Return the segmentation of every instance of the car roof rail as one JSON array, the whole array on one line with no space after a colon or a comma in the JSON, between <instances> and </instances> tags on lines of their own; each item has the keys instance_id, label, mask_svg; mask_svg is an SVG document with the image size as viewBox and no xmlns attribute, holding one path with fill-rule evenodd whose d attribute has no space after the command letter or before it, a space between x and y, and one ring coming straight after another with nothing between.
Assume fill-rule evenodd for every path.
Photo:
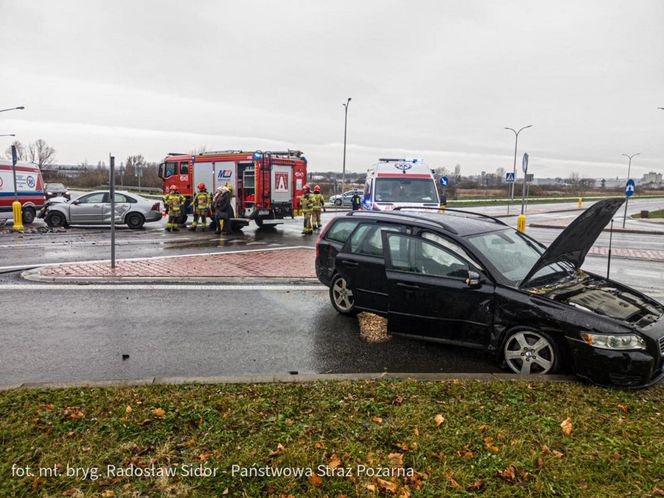
<instances>
[{"instance_id":1,"label":"car roof rail","mask_svg":"<svg viewBox=\"0 0 664 498\"><path fill-rule=\"evenodd\" d=\"M413 217L419 220L431 223L437 225L450 232L458 236L458 231L446 223L442 221L433 219L414 216L410 213L400 212L396 212L396 207L394 210L386 211L364 211L360 210L348 212L346 216L351 216L357 213L360 215L367 214L378 216L383 215L391 216L395 215L403 217Z\"/></svg>"},{"instance_id":2,"label":"car roof rail","mask_svg":"<svg viewBox=\"0 0 664 498\"><path fill-rule=\"evenodd\" d=\"M453 208L445 208L422 206L424 207L406 206L398 206L394 208L393 207L393 211L400 210L398 211L411 209L412 210L432 210L440 212L442 214L445 212L450 212L466 214L476 216L487 219L491 220L496 223L506 226L510 226L502 220L486 214L464 210Z\"/></svg>"}]
</instances>

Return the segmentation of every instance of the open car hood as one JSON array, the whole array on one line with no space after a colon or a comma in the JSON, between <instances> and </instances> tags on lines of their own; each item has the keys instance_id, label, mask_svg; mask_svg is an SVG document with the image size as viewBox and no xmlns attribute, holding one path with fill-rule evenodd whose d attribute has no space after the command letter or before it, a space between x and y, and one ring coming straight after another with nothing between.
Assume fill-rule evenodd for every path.
<instances>
[{"instance_id":1,"label":"open car hood","mask_svg":"<svg viewBox=\"0 0 664 498\"><path fill-rule=\"evenodd\" d=\"M541 269L553 263L566 261L572 264L577 268L581 267L588 252L604 228L625 201L621 198L603 200L596 203L581 214L552 242L522 281L519 287L526 287L532 277Z\"/></svg>"}]
</instances>

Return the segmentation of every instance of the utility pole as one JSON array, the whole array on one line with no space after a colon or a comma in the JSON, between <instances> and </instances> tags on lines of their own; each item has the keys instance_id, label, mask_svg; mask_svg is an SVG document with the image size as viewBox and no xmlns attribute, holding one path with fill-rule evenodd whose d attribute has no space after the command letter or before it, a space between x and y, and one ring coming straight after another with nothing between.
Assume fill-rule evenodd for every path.
<instances>
[{"instance_id":1,"label":"utility pole","mask_svg":"<svg viewBox=\"0 0 664 498\"><path fill-rule=\"evenodd\" d=\"M515 146L514 153L513 170L514 180L511 185L511 189L510 198L507 205L507 214L509 215L511 201L512 203L514 199L514 189L516 181L516 167L518 144L518 137L521 131L528 128L532 127L534 125L528 125L521 128L517 131L509 127L504 128L511 131L515 134Z\"/></svg>"},{"instance_id":2,"label":"utility pole","mask_svg":"<svg viewBox=\"0 0 664 498\"><path fill-rule=\"evenodd\" d=\"M345 190L345 182L346 160L347 133L347 124L348 110L349 104L352 99L349 97L346 103L342 104L345 108L344 131L343 159L342 174L342 185L341 194L343 194Z\"/></svg>"},{"instance_id":3,"label":"utility pole","mask_svg":"<svg viewBox=\"0 0 664 498\"><path fill-rule=\"evenodd\" d=\"M627 181L631 180L630 179L631 173L631 162L633 157L640 155L640 153L636 153L631 155L625 154L621 154L624 156L628 158L628 168ZM628 207L629 196L626 195L625 206L623 221L622 228L625 228L627 211Z\"/></svg>"},{"instance_id":4,"label":"utility pole","mask_svg":"<svg viewBox=\"0 0 664 498\"><path fill-rule=\"evenodd\" d=\"M115 252L115 157L109 154L110 166L110 186L111 208L111 268L114 269L116 268Z\"/></svg>"}]
</instances>

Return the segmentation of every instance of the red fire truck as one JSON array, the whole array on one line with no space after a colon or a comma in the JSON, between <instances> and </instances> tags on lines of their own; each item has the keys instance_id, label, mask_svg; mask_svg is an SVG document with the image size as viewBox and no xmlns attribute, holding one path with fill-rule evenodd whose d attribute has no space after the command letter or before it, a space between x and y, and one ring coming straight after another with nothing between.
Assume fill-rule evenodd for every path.
<instances>
[{"instance_id":1,"label":"red fire truck","mask_svg":"<svg viewBox=\"0 0 664 498\"><path fill-rule=\"evenodd\" d=\"M171 186L175 186L186 199L186 208L177 222L184 225L188 214L192 214L191 203L197 184L204 182L210 193L214 193L215 189L228 183L233 187L232 205L235 216L232 220L233 229L240 229L248 224L252 219L259 226L280 224L284 217L293 217L298 206L298 199L303 193L302 187L306 183L307 161L302 152L291 150L284 152L225 150L191 155L174 153L170 153L159 166L159 175L163 182L164 194L168 193Z\"/></svg>"}]
</instances>

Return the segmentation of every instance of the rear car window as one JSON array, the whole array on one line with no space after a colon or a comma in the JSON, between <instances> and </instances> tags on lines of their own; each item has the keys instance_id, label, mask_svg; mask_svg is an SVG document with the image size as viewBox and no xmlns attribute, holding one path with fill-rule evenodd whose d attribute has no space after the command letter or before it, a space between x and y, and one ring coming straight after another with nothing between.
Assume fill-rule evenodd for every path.
<instances>
[{"instance_id":1,"label":"rear car window","mask_svg":"<svg viewBox=\"0 0 664 498\"><path fill-rule=\"evenodd\" d=\"M359 220L339 220L332 225L325 235L325 239L339 242L344 243L348 238L355 228L359 222Z\"/></svg>"},{"instance_id":2,"label":"rear car window","mask_svg":"<svg viewBox=\"0 0 664 498\"><path fill-rule=\"evenodd\" d=\"M349 242L351 253L379 257L383 258L383 248L381 232L386 231L398 232L401 231L401 227L393 225L377 224L363 224L358 227L353 234Z\"/></svg>"}]
</instances>

